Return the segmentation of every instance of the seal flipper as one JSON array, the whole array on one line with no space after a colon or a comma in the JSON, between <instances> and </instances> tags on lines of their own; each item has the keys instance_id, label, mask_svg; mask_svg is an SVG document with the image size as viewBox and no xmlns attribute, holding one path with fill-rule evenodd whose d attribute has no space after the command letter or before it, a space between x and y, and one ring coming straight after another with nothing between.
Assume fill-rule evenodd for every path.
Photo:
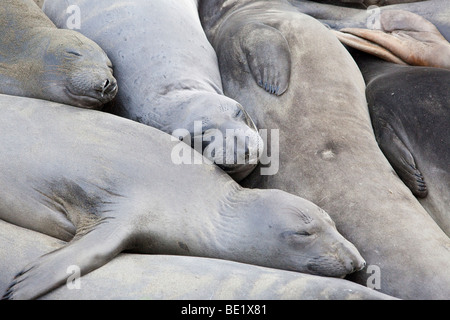
<instances>
[{"instance_id":1,"label":"seal flipper","mask_svg":"<svg viewBox=\"0 0 450 320\"><path fill-rule=\"evenodd\" d=\"M282 95L287 89L289 85L291 69L291 55L288 42L280 31L270 26L260 23L249 23L244 26L238 34L241 49L245 55L250 70L257 84L271 94Z\"/></svg>"},{"instance_id":2,"label":"seal flipper","mask_svg":"<svg viewBox=\"0 0 450 320\"><path fill-rule=\"evenodd\" d=\"M350 32L348 33L340 31L332 30L332 31L342 43L350 47L370 54L380 58L384 60L398 64L405 65L409 65L394 54L374 42L372 42L361 37L354 35ZM345 30L351 30L349 29L342 29ZM371 32L376 32L375 30Z\"/></svg>"},{"instance_id":3,"label":"seal flipper","mask_svg":"<svg viewBox=\"0 0 450 320\"><path fill-rule=\"evenodd\" d=\"M363 29L359 28L347 28L341 29L337 36L344 44L377 56L391 62L398 63L392 56L399 60L411 65L437 67L450 69L450 44L433 24L424 18L414 13L402 10L384 10L380 16L380 29L376 30ZM350 37L344 34L355 36Z\"/></svg>"},{"instance_id":4,"label":"seal flipper","mask_svg":"<svg viewBox=\"0 0 450 320\"><path fill-rule=\"evenodd\" d=\"M378 132L376 137L379 145L385 155L400 178L410 189L416 197L423 198L427 196L428 192L422 173L418 170L413 156L409 150L397 135L391 126L383 120L380 120L381 126L381 130Z\"/></svg>"},{"instance_id":5,"label":"seal flipper","mask_svg":"<svg viewBox=\"0 0 450 320\"><path fill-rule=\"evenodd\" d=\"M76 236L68 245L43 256L27 266L23 270L17 274L4 295L1 299L16 299L20 300L37 298L52 290L57 288L67 282L69 277L68 268L72 266L78 267L82 275L86 274L102 266L112 259L126 248L130 234L125 226L119 223L112 218L106 218L98 220L96 226L88 230L83 230L83 235Z\"/></svg>"}]
</instances>

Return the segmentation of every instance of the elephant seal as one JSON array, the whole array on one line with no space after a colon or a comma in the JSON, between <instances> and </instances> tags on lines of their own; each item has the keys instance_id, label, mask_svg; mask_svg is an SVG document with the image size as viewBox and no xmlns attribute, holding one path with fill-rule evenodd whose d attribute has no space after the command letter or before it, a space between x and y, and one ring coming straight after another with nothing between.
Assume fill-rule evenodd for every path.
<instances>
[{"instance_id":1,"label":"elephant seal","mask_svg":"<svg viewBox=\"0 0 450 320\"><path fill-rule=\"evenodd\" d=\"M75 280L75 274L70 269L66 276L73 276L75 281L69 281L70 286L64 285L40 298L48 300L113 300L118 299L145 300L221 300L225 299L234 300L277 300L296 299L329 300L333 299L346 300L354 300L395 299L388 296L346 280L305 274L261 267L222 260L196 257L161 255L147 255L122 253L105 266ZM66 244L62 241L33 231L18 227L0 220L0 292L6 292L10 279L22 269L24 264L31 263L42 255L61 248Z\"/></svg>"},{"instance_id":2,"label":"elephant seal","mask_svg":"<svg viewBox=\"0 0 450 320\"><path fill-rule=\"evenodd\" d=\"M200 2L200 14L206 33L218 54L225 94L238 101L251 113L258 127L279 131L279 170L277 174L262 176L257 169L241 183L246 187L271 188L281 189L309 200L325 209L336 223L337 229L359 248L369 267L346 278L365 285L379 275L379 290L392 296L408 299L427 299L450 298L450 240L424 209L396 174L379 148L373 132L365 95L365 82L358 67L349 53L330 30L317 20L300 12L286 1L205 1ZM281 95L270 94L258 85L256 70L268 70L272 84L286 76L286 68L290 68L290 78L286 91ZM290 55L290 64L285 63Z\"/></svg>"},{"instance_id":3,"label":"elephant seal","mask_svg":"<svg viewBox=\"0 0 450 320\"><path fill-rule=\"evenodd\" d=\"M85 108L99 108L104 104L112 100L118 91L117 82L113 76L112 65L106 54L97 44L75 31L71 30L60 30L51 22L33 0L4 0L0 8L0 31L2 35L0 41L1 52L0 57L0 93L48 100Z\"/></svg>"},{"instance_id":4,"label":"elephant seal","mask_svg":"<svg viewBox=\"0 0 450 320\"><path fill-rule=\"evenodd\" d=\"M318 19L336 32L336 36L346 45L369 53L391 62L414 65L450 68L450 21L448 17L450 13L450 3L446 0L431 0L419 2L394 4L381 7L371 7L366 10L347 8L301 0L288 0L301 12L307 14Z\"/></svg>"},{"instance_id":5,"label":"elephant seal","mask_svg":"<svg viewBox=\"0 0 450 320\"><path fill-rule=\"evenodd\" d=\"M381 149L399 176L416 196L420 198L421 203L441 228L450 236L450 213L449 209L450 197L450 171L449 167L450 159L450 92L448 86L450 82L450 71L438 68L402 66L384 61L357 51L352 53L361 70L367 84L366 93L373 126L376 137Z\"/></svg>"},{"instance_id":6,"label":"elephant seal","mask_svg":"<svg viewBox=\"0 0 450 320\"><path fill-rule=\"evenodd\" d=\"M339 234L327 213L309 201L280 190L249 190L242 187L214 164L194 165L179 165L172 162L172 151L179 142L172 141L172 136L154 128L103 112L68 107L50 102L2 95L0 101L2 107L0 161L1 165L0 184L9 186L0 195L0 218L8 222L71 242L61 250L57 250L28 265L18 274L5 294L6 298L35 298L57 287L67 279L66 270L69 265L78 265L83 275L107 263L123 250L145 253L156 253L190 255L224 259L270 267L322 275L338 277L362 268L366 264L355 247Z\"/></svg>"},{"instance_id":7,"label":"elephant seal","mask_svg":"<svg viewBox=\"0 0 450 320\"><path fill-rule=\"evenodd\" d=\"M71 5L78 6L81 13L81 27L80 32L97 42L107 53L113 62L121 90L114 102L105 110L114 114L146 124L171 134L180 129L187 130L183 140L217 164L239 182L255 168L262 150L263 143L252 120L239 103L223 95L221 81L216 54L206 38L198 17L196 0L158 0L154 1L140 0L127 1L121 0L112 2L108 0L93 1L85 0L72 0L68 1L50 0L45 2L43 9L58 27L64 27L67 19L66 8ZM226 135L230 132L242 132L236 136L238 148L234 143L234 137ZM212 141L216 142L216 150L210 150ZM209 137L215 133L225 139ZM195 129L195 123L200 123L200 130ZM198 149L195 143L196 139L200 140Z\"/></svg>"}]
</instances>

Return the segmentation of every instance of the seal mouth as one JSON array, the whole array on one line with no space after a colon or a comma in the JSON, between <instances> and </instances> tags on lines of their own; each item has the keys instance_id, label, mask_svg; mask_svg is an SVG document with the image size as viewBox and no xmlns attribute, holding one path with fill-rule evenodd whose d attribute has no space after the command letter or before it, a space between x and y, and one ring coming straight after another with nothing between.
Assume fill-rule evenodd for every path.
<instances>
[{"instance_id":1,"label":"seal mouth","mask_svg":"<svg viewBox=\"0 0 450 320\"><path fill-rule=\"evenodd\" d=\"M332 256L323 256L311 259L307 262L307 268L310 273L313 274L331 277L342 278L349 274L360 271L366 266L366 262L364 260L360 261L355 260L341 261L336 257Z\"/></svg>"},{"instance_id":2,"label":"seal mouth","mask_svg":"<svg viewBox=\"0 0 450 320\"><path fill-rule=\"evenodd\" d=\"M97 106L102 105L110 101L114 98L118 91L118 87L116 79L111 80L107 78L102 84L101 88L96 89L92 91L92 95L90 92L82 92L84 94L76 93L68 87L66 87L65 93L70 97L72 101L78 102L77 105L85 107L88 106Z\"/></svg>"},{"instance_id":3,"label":"seal mouth","mask_svg":"<svg viewBox=\"0 0 450 320\"><path fill-rule=\"evenodd\" d=\"M239 164L235 165L217 165L223 170L237 182L241 181L247 177L257 166L257 164Z\"/></svg>"},{"instance_id":4,"label":"seal mouth","mask_svg":"<svg viewBox=\"0 0 450 320\"><path fill-rule=\"evenodd\" d=\"M100 98L94 96L77 94L73 92L68 88L66 88L65 91L66 95L72 100L70 101L75 101L78 103L74 103L78 106L84 107L89 106L96 106L100 105L104 103Z\"/></svg>"}]
</instances>

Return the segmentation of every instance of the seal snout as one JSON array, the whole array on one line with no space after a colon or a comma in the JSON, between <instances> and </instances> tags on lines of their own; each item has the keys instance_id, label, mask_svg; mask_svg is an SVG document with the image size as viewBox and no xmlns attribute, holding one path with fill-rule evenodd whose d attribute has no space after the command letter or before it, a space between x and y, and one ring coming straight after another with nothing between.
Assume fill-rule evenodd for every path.
<instances>
[{"instance_id":1,"label":"seal snout","mask_svg":"<svg viewBox=\"0 0 450 320\"><path fill-rule=\"evenodd\" d=\"M363 269L366 265L366 263L364 259L360 258L360 259L349 260L348 264L347 265L347 271L348 269L350 274L351 273L359 271Z\"/></svg>"},{"instance_id":2,"label":"seal snout","mask_svg":"<svg viewBox=\"0 0 450 320\"><path fill-rule=\"evenodd\" d=\"M101 97L108 97L116 94L118 89L118 87L116 79L114 77L110 77L103 81L101 88L97 89L98 93L99 91L101 95Z\"/></svg>"},{"instance_id":3,"label":"seal snout","mask_svg":"<svg viewBox=\"0 0 450 320\"><path fill-rule=\"evenodd\" d=\"M343 257L344 255L343 263L348 273L351 273L356 272L361 270L366 266L366 262L354 245L350 243L343 243L342 245Z\"/></svg>"}]
</instances>

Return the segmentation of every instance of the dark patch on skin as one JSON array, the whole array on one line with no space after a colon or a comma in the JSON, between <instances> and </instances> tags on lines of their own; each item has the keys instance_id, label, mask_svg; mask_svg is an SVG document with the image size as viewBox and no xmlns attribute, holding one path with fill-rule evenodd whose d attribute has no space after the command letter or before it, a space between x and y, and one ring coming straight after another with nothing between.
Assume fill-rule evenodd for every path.
<instances>
[{"instance_id":1,"label":"dark patch on skin","mask_svg":"<svg viewBox=\"0 0 450 320\"><path fill-rule=\"evenodd\" d=\"M84 186L76 182L64 178L54 181L45 181L45 187L40 189L34 188L37 192L43 196L42 202L51 209L59 212L74 224L77 230L75 235L78 237L86 234L108 218L102 218L102 213L108 212L104 205L114 204L113 198L123 196L113 191L99 186L86 183ZM107 198L111 200L105 200L105 193Z\"/></svg>"},{"instance_id":2,"label":"dark patch on skin","mask_svg":"<svg viewBox=\"0 0 450 320\"><path fill-rule=\"evenodd\" d=\"M57 181L47 182L47 186L48 192L35 189L36 191L46 197L45 203L55 206L58 211L68 216L68 207L76 207L81 209L85 212L96 214L99 203L101 203L101 197L97 196L93 194L89 195L78 183L63 178Z\"/></svg>"},{"instance_id":3,"label":"dark patch on skin","mask_svg":"<svg viewBox=\"0 0 450 320\"><path fill-rule=\"evenodd\" d=\"M178 244L180 248L187 252L190 252L189 247L184 243L180 241L179 240Z\"/></svg>"}]
</instances>

